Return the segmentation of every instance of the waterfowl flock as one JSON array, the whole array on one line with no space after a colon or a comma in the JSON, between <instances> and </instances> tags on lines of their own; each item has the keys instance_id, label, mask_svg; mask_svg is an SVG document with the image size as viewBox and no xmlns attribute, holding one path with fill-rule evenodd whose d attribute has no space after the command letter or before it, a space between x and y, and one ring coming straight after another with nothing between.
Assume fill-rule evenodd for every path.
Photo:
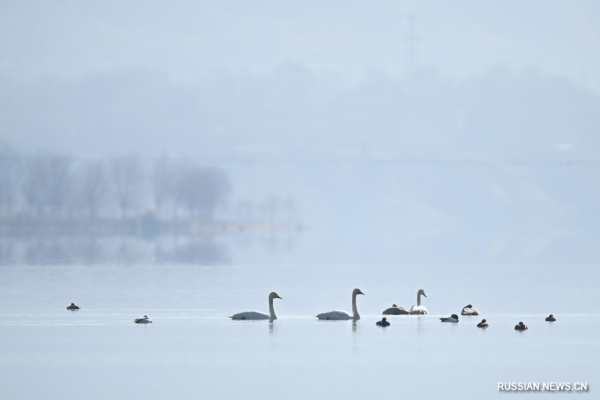
<instances>
[{"instance_id":1,"label":"waterfowl flock","mask_svg":"<svg viewBox=\"0 0 600 400\"><path fill-rule=\"evenodd\" d=\"M360 319L360 315L358 311L357 300L357 295L365 295L359 288L355 288L352 293L352 313L345 311L335 310L328 312L317 314L316 318L323 320L337 321L342 320L352 320L356 321ZM275 292L271 292L268 297L269 313L265 313L256 311L247 311L228 316L233 320L268 320L273 321L277 319L274 307L274 299L283 299L280 295ZM382 315L427 315L428 311L426 307L421 304L421 296L427 297L423 289L419 289L417 293L417 305L411 307L410 312L395 304L383 311ZM479 316L479 310L468 303L461 311L461 316ZM456 314L450 314L452 316L439 318L442 323L459 323L459 316ZM135 324L149 324L154 322L146 315L142 317L134 319ZM376 326L387 327L392 324L384 316L381 320L376 322ZM524 331L529 329L521 320L513 329L517 331ZM489 325L486 319L482 319L476 326L479 328L488 328ZM75 311L81 308L74 303L71 303L66 310ZM555 322L556 319L552 313L544 320L550 322Z\"/></svg>"}]
</instances>

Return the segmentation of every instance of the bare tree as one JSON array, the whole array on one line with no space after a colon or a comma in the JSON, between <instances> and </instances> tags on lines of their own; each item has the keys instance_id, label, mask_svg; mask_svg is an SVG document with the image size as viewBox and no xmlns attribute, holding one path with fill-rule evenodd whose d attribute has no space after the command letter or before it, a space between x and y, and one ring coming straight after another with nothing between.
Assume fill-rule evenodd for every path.
<instances>
[{"instance_id":1,"label":"bare tree","mask_svg":"<svg viewBox=\"0 0 600 400\"><path fill-rule=\"evenodd\" d=\"M152 180L152 186L154 203L156 211L159 214L171 203L173 202L176 185L177 170L171 161L165 158L161 158L155 165Z\"/></svg>"},{"instance_id":2,"label":"bare tree","mask_svg":"<svg viewBox=\"0 0 600 400\"><path fill-rule=\"evenodd\" d=\"M124 157L122 158L115 158L110 160L110 170L114 195L121 212L121 216L125 217L129 215L135 205L139 205L143 185L143 181L144 176L142 167L139 159L131 157Z\"/></svg>"},{"instance_id":3,"label":"bare tree","mask_svg":"<svg viewBox=\"0 0 600 400\"><path fill-rule=\"evenodd\" d=\"M213 218L216 209L227 201L231 190L229 179L223 172L215 169L192 166L182 171L177 181L176 194L176 203L193 215L197 215L206 218Z\"/></svg>"},{"instance_id":4,"label":"bare tree","mask_svg":"<svg viewBox=\"0 0 600 400\"><path fill-rule=\"evenodd\" d=\"M107 177L107 169L104 160L96 160L84 166L82 169L77 187L78 191L78 199L82 208L86 213L89 218L94 219L98 216L99 212L106 202L108 186Z\"/></svg>"},{"instance_id":5,"label":"bare tree","mask_svg":"<svg viewBox=\"0 0 600 400\"><path fill-rule=\"evenodd\" d=\"M18 164L18 158L11 148L0 143L0 214L10 215L13 213L16 200Z\"/></svg>"},{"instance_id":6,"label":"bare tree","mask_svg":"<svg viewBox=\"0 0 600 400\"><path fill-rule=\"evenodd\" d=\"M45 214L55 216L59 215L68 209L71 203L70 198L71 180L72 176L71 172L71 159L66 157L43 155L39 155L35 157L27 159L25 164L26 172L23 185L23 195L30 212L40 216Z\"/></svg>"}]
</instances>

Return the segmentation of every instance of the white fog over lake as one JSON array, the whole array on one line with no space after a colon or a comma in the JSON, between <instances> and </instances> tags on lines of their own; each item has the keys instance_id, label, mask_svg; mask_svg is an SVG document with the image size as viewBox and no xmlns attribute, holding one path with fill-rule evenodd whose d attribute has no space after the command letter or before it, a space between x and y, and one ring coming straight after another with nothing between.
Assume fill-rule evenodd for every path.
<instances>
[{"instance_id":1,"label":"white fog over lake","mask_svg":"<svg viewBox=\"0 0 600 400\"><path fill-rule=\"evenodd\" d=\"M115 2L5 1L0 6L0 399L50 399L368 399L376 397L438 399L477 399L510 394L498 389L498 383L585 383L577 397L594 398L600 370L599 231L600 219L600 5L593 1L378 1L371 3L348 1L286 3L264 0L252 2L152 1ZM428 315L387 315L388 328L375 325L393 303L410 311L421 288ZM333 310L352 311L352 292L357 287L365 294L357 297L358 320L323 321L315 315ZM277 320L235 321L228 317L244 311L269 312L268 296L274 290ZM576 393L572 390L528 394L553 399ZM478 316L460 315L467 303L480 310ZM457 313L458 324L439 321ZM521 321L530 329L520 332L513 328ZM152 324L133 323L147 314ZM486 318L487 330L476 326ZM73 302L80 310L65 310ZM552 313L557 322L544 321Z\"/></svg>"}]
</instances>

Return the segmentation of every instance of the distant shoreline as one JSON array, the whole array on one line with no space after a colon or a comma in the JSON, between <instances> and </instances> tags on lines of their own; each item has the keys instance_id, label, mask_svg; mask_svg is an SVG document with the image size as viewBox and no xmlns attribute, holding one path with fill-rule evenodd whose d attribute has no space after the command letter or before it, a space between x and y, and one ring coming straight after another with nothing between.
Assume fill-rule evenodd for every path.
<instances>
[{"instance_id":1,"label":"distant shoreline","mask_svg":"<svg viewBox=\"0 0 600 400\"><path fill-rule=\"evenodd\" d=\"M168 219L160 218L152 214L146 214L142 216L123 218L38 217L18 216L0 217L0 237L36 236L40 237L57 235L64 236L92 235L97 236L123 236L146 237L169 236L182 236L197 237L246 232L273 231L298 231L305 230L304 225L291 223L243 222L225 221L213 219L193 218L180 218Z\"/></svg>"}]
</instances>

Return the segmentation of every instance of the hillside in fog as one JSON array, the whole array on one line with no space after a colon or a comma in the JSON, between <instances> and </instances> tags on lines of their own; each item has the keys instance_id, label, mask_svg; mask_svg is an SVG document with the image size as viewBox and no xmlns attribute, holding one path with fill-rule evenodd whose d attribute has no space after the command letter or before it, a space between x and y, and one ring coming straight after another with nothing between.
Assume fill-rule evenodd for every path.
<instances>
[{"instance_id":1,"label":"hillside in fog","mask_svg":"<svg viewBox=\"0 0 600 400\"><path fill-rule=\"evenodd\" d=\"M485 159L500 160L553 159L593 159L600 150L596 133L600 128L600 100L596 94L566 79L532 69L520 71L497 67L471 79L456 80L434 71L418 70L409 79L397 80L380 75L356 87L336 87L321 76L295 64L281 67L267 77L219 74L210 83L182 86L159 74L133 70L95 76L75 81L44 79L31 82L16 82L0 76L0 86L5 94L0 101L5 114L0 124L4 139L29 151L43 150L64 151L89 156L108 154L158 157L165 155L206 160L256 159L269 160L357 159L363 157L382 159Z\"/></svg>"}]
</instances>

